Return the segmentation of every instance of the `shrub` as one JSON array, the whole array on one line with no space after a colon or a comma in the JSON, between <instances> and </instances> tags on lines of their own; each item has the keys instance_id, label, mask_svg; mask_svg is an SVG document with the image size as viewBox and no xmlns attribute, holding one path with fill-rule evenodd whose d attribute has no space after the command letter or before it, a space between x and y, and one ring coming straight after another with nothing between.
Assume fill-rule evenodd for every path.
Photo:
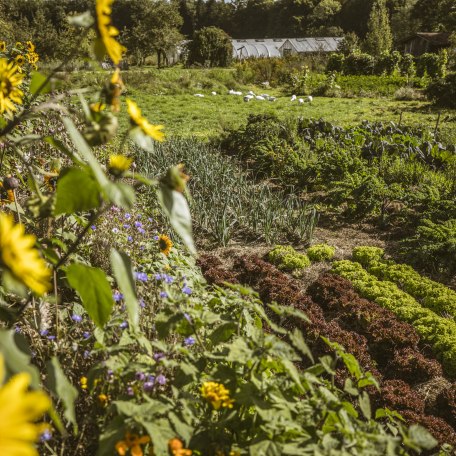
<instances>
[{"instance_id":1,"label":"shrub","mask_svg":"<svg viewBox=\"0 0 456 456\"><path fill-rule=\"evenodd\" d=\"M452 73L443 78L434 81L430 83L426 91L426 95L437 104L443 107L456 108L456 73Z\"/></svg>"},{"instance_id":2,"label":"shrub","mask_svg":"<svg viewBox=\"0 0 456 456\"><path fill-rule=\"evenodd\" d=\"M433 78L443 78L446 72L447 58L446 52L442 52L438 54L434 53L426 53L421 55L417 60L417 75L421 77L426 76Z\"/></svg>"},{"instance_id":3,"label":"shrub","mask_svg":"<svg viewBox=\"0 0 456 456\"><path fill-rule=\"evenodd\" d=\"M293 272L294 271L298 271L307 268L311 263L308 256L304 254L297 252L294 248L290 246L276 245L273 250L268 253L268 259L280 269Z\"/></svg>"},{"instance_id":4,"label":"shrub","mask_svg":"<svg viewBox=\"0 0 456 456\"><path fill-rule=\"evenodd\" d=\"M375 70L377 74L385 74L390 75L399 73L400 64L402 59L400 52L394 51L390 53L388 52L380 54L382 55L378 59L375 66Z\"/></svg>"},{"instance_id":5,"label":"shrub","mask_svg":"<svg viewBox=\"0 0 456 456\"><path fill-rule=\"evenodd\" d=\"M382 259L384 255L384 251L382 248L370 246L360 246L354 248L352 255L354 260L365 266Z\"/></svg>"},{"instance_id":6,"label":"shrub","mask_svg":"<svg viewBox=\"0 0 456 456\"><path fill-rule=\"evenodd\" d=\"M326 71L329 72L335 71L339 73L343 71L345 58L344 54L343 54L334 53L329 56L328 62L326 67Z\"/></svg>"},{"instance_id":7,"label":"shrub","mask_svg":"<svg viewBox=\"0 0 456 456\"><path fill-rule=\"evenodd\" d=\"M214 66L220 66L225 67L230 65L233 51L231 41L228 35L222 30L215 27L206 27L196 31L193 39L188 46L188 57L187 64L196 64L213 67Z\"/></svg>"},{"instance_id":8,"label":"shrub","mask_svg":"<svg viewBox=\"0 0 456 456\"><path fill-rule=\"evenodd\" d=\"M310 260L315 262L322 261L326 261L331 260L334 256L335 252L335 248L326 244L318 244L308 248L306 253Z\"/></svg>"},{"instance_id":9,"label":"shrub","mask_svg":"<svg viewBox=\"0 0 456 456\"><path fill-rule=\"evenodd\" d=\"M373 74L374 70L375 63L375 59L371 55L363 53L354 53L347 56L344 61L343 70L344 73L350 75L368 75Z\"/></svg>"},{"instance_id":10,"label":"shrub","mask_svg":"<svg viewBox=\"0 0 456 456\"><path fill-rule=\"evenodd\" d=\"M412 78L415 76L416 72L416 68L414 56L411 54L407 53L403 55L401 60L399 64L400 71L402 75L408 77L408 78Z\"/></svg>"},{"instance_id":11,"label":"shrub","mask_svg":"<svg viewBox=\"0 0 456 456\"><path fill-rule=\"evenodd\" d=\"M394 98L395 100L404 101L410 101L421 100L424 98L423 94L419 91L411 87L400 87L394 94Z\"/></svg>"}]
</instances>

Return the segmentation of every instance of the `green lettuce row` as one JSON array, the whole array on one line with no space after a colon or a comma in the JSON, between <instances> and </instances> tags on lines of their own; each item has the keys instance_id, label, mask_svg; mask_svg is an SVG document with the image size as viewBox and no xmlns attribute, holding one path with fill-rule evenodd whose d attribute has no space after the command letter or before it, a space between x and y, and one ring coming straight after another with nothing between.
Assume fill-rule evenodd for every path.
<instances>
[{"instance_id":1,"label":"green lettuce row","mask_svg":"<svg viewBox=\"0 0 456 456\"><path fill-rule=\"evenodd\" d=\"M411 267L404 264L398 264L393 261L382 259L384 253L382 249L374 247L358 247L353 250L353 259L361 264L372 274L381 280L387 280L395 283L402 289L418 300L423 306L428 308L439 314L443 314L452 318L456 318L456 292L442 284L431 280L422 276Z\"/></svg>"},{"instance_id":2,"label":"green lettuce row","mask_svg":"<svg viewBox=\"0 0 456 456\"><path fill-rule=\"evenodd\" d=\"M351 281L357 292L362 296L394 312L400 319L413 325L423 341L431 346L436 356L441 362L448 375L452 377L456 377L456 325L454 321L439 316L429 309L423 307L411 296L397 287L394 283L387 281L381 281L364 269L360 263L347 260L334 262L332 269L335 273Z\"/></svg>"}]
</instances>

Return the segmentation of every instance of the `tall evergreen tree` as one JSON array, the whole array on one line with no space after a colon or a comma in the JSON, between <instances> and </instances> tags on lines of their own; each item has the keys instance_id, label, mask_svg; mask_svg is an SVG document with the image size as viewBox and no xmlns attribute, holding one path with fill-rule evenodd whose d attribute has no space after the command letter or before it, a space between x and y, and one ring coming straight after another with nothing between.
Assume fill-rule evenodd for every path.
<instances>
[{"instance_id":1,"label":"tall evergreen tree","mask_svg":"<svg viewBox=\"0 0 456 456\"><path fill-rule=\"evenodd\" d=\"M365 44L366 49L371 55L378 56L385 52L391 51L393 39L385 0L376 0L373 5L368 22L368 31Z\"/></svg>"}]
</instances>

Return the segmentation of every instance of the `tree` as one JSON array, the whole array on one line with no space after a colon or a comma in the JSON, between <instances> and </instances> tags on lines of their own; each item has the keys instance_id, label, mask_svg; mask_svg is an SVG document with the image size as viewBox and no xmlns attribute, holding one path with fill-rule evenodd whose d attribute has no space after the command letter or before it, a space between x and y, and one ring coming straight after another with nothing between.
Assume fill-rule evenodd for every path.
<instances>
[{"instance_id":1,"label":"tree","mask_svg":"<svg viewBox=\"0 0 456 456\"><path fill-rule=\"evenodd\" d=\"M366 51L372 55L377 57L384 53L386 53L390 51L392 47L392 34L389 21L388 12L386 5L385 0L376 0L373 5L368 22L368 31L365 43Z\"/></svg>"},{"instance_id":2,"label":"tree","mask_svg":"<svg viewBox=\"0 0 456 456\"><path fill-rule=\"evenodd\" d=\"M205 27L195 33L194 37L189 46L188 64L198 64L206 66L227 66L231 63L233 50L230 38L224 31L215 27Z\"/></svg>"}]
</instances>

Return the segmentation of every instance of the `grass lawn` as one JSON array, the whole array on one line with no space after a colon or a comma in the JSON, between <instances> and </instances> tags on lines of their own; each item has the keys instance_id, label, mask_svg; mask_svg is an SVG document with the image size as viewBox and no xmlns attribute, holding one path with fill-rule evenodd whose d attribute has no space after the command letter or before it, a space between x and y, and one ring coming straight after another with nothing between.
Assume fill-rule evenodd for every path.
<instances>
[{"instance_id":1,"label":"grass lawn","mask_svg":"<svg viewBox=\"0 0 456 456\"><path fill-rule=\"evenodd\" d=\"M279 117L298 116L321 118L345 126L359 123L363 120L398 122L402 111L402 123L410 125L418 125L434 129L439 111L430 107L429 103L415 101L411 102L369 98L332 98L316 97L311 105L307 103L302 105L291 103L289 97L278 97L275 102L253 100L247 103L243 101L243 97L224 94L213 96L207 91L198 91L205 94L205 98L199 98L189 94L155 95L143 91L130 88L128 96L136 100L144 113L150 121L165 124L167 135L194 136L205 138L221 133L224 129L243 125L250 114L276 113ZM456 116L454 112L442 110L440 124L444 140L456 140ZM279 95L273 90L267 91L257 87L256 93L268 92L272 95ZM125 112L121 121L127 122Z\"/></svg>"}]
</instances>

